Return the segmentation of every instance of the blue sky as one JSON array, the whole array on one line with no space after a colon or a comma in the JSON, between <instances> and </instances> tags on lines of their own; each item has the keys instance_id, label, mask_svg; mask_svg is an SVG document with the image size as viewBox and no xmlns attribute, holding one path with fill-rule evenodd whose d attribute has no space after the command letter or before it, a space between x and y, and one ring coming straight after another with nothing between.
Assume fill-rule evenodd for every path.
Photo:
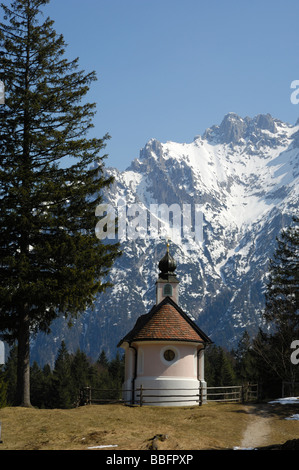
<instances>
[{"instance_id":1,"label":"blue sky","mask_svg":"<svg viewBox=\"0 0 299 470\"><path fill-rule=\"evenodd\" d=\"M299 4L298 0L128 0L51 0L45 11L55 22L56 31L63 34L68 45L67 54L70 58L80 57L80 67L87 72L95 70L98 77L89 94L89 100L97 102L97 113L94 132L99 138L107 132L112 136L105 149L109 156L105 164L123 170L139 155L139 151L152 136L161 141L191 142L196 134L202 134L207 127L221 122L225 114L232 111L243 117L265 113L294 124L299 116L299 106L291 103L291 82L299 79L299 37L298 30Z\"/></svg>"}]
</instances>

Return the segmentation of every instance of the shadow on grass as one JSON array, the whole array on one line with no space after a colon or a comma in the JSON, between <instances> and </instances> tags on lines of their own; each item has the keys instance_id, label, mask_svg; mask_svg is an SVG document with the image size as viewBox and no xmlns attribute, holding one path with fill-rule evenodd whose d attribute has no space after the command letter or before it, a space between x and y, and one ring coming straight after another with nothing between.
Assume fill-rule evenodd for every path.
<instances>
[{"instance_id":1,"label":"shadow on grass","mask_svg":"<svg viewBox=\"0 0 299 470\"><path fill-rule=\"evenodd\" d=\"M299 404L284 404L276 403L272 404L268 403L261 403L259 404L251 404L247 405L249 409L248 411L244 410L238 410L237 412L248 412L260 417L270 418L273 417L281 419L285 419L290 416L294 414L299 414Z\"/></svg>"}]
</instances>

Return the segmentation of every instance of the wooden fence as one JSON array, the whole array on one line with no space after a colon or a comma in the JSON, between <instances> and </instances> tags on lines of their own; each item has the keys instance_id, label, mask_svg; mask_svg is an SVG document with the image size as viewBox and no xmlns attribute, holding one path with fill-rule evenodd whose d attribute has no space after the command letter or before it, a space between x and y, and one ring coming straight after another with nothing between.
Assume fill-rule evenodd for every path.
<instances>
[{"instance_id":1,"label":"wooden fence","mask_svg":"<svg viewBox=\"0 0 299 470\"><path fill-rule=\"evenodd\" d=\"M239 386L233 386L211 387L207 387L207 401L232 402L241 402L241 403L253 401L258 401L258 384L244 384Z\"/></svg>"},{"instance_id":2,"label":"wooden fence","mask_svg":"<svg viewBox=\"0 0 299 470\"><path fill-rule=\"evenodd\" d=\"M141 385L136 391L135 395L136 397L135 401L141 406L146 405L152 405L154 406L161 403L171 405L180 403L185 405L194 403L201 405L203 402L203 387L188 389L181 388L171 389L169 388L165 389L145 388Z\"/></svg>"},{"instance_id":3,"label":"wooden fence","mask_svg":"<svg viewBox=\"0 0 299 470\"><path fill-rule=\"evenodd\" d=\"M114 389L100 389L88 387L83 387L85 388L80 389L80 392L77 403L77 406L80 406L88 404L103 404L122 403L123 401L122 396L123 392L128 390Z\"/></svg>"},{"instance_id":4,"label":"wooden fence","mask_svg":"<svg viewBox=\"0 0 299 470\"><path fill-rule=\"evenodd\" d=\"M79 406L90 404L110 404L115 403L136 404L140 406L147 405L154 405L162 403L171 405L175 403L192 403L196 402L198 405L202 405L204 401L209 402L236 402L243 403L258 400L258 384L244 384L246 385L234 386L212 387L188 389L159 389L139 387L134 391L134 399L129 401L124 401L122 397L123 393L127 392L133 397L133 390L105 389L98 389L87 387L80 390L80 395L77 404Z\"/></svg>"}]
</instances>

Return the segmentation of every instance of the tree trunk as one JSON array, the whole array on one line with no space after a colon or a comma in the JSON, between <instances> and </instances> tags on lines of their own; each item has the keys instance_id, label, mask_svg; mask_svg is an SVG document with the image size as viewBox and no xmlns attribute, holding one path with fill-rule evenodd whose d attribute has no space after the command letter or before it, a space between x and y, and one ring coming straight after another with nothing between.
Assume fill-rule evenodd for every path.
<instances>
[{"instance_id":1,"label":"tree trunk","mask_svg":"<svg viewBox=\"0 0 299 470\"><path fill-rule=\"evenodd\" d=\"M28 314L25 314L24 318L20 325L19 329L18 342L18 354L17 377L17 405L25 407L31 407L30 396L30 342L29 325L29 321Z\"/></svg>"}]
</instances>

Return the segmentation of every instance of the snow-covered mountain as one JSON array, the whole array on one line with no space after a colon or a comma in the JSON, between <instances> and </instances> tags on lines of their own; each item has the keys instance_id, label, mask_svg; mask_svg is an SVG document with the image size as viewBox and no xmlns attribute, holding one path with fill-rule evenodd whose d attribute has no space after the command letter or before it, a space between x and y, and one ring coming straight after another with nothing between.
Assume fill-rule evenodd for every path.
<instances>
[{"instance_id":1,"label":"snow-covered mountain","mask_svg":"<svg viewBox=\"0 0 299 470\"><path fill-rule=\"evenodd\" d=\"M202 136L196 136L192 143L159 142L153 139L148 142L126 171L121 172L114 168L108 168L106 172L115 176L115 183L105 196L105 200L113 208L123 210L118 215L124 214L123 203L127 213L127 232L123 231L123 221L120 217L123 256L114 265L110 276L114 284L113 288L99 298L93 311L89 311L77 321L70 331L61 319L53 325L53 333L47 338L40 334L32 346L32 356L41 363L52 362L63 338L72 351L79 347L95 359L103 348L109 355L114 355L118 341L134 324L138 316L147 312L155 302L155 284L158 274L158 263L166 249L165 237L171 232L171 252L177 263L177 275L180 281L180 306L193 317L200 327L216 344L233 348L245 329L254 334L261 323L260 312L264 304L264 282L268 267L268 260L276 246L276 239L281 229L289 224L298 207L299 137L299 119L294 126L273 118L269 114L243 118L229 112L219 126L210 127ZM194 221L195 208L201 208L202 241L184 231L188 218L182 219L182 231L173 233L169 227L155 232L151 223L162 215L153 211L162 204L173 205L184 215L184 208L188 207ZM135 212L133 204L138 204L141 212L146 213L146 227L134 229Z\"/></svg>"}]
</instances>

